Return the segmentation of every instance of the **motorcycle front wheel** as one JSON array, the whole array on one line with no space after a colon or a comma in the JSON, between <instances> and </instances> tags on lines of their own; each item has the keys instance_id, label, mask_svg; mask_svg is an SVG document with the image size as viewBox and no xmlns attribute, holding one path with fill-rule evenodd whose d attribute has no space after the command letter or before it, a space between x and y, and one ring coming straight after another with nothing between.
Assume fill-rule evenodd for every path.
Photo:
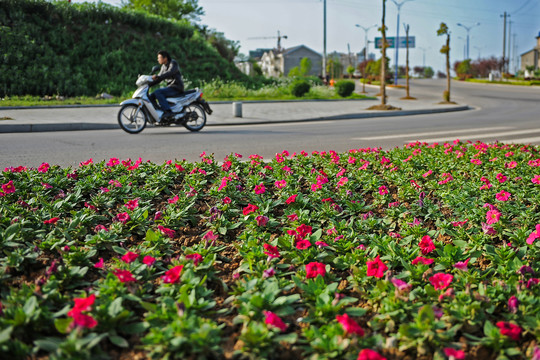
<instances>
[{"instance_id":1,"label":"motorcycle front wheel","mask_svg":"<svg viewBox=\"0 0 540 360\"><path fill-rule=\"evenodd\" d=\"M186 115L185 116L185 120L183 124L187 129L193 132L201 130L205 126L206 120L206 114L203 107L198 104L191 104L185 108Z\"/></svg>"},{"instance_id":2,"label":"motorcycle front wheel","mask_svg":"<svg viewBox=\"0 0 540 360\"><path fill-rule=\"evenodd\" d=\"M121 128L125 131L130 134L136 134L141 132L146 126L147 120L146 115L143 109L134 104L126 104L121 107L118 114L118 122Z\"/></svg>"}]
</instances>

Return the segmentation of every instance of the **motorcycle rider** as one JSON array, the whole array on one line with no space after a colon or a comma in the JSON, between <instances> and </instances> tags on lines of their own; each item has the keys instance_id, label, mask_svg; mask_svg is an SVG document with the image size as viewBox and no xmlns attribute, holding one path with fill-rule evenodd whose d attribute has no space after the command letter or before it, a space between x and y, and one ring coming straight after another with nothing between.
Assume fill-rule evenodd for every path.
<instances>
[{"instance_id":1,"label":"motorcycle rider","mask_svg":"<svg viewBox=\"0 0 540 360\"><path fill-rule=\"evenodd\" d=\"M164 112L161 118L163 121L172 118L173 114L166 98L179 97L184 93L184 84L178 63L173 59L167 51L163 50L158 51L157 60L161 67L159 74L152 76L153 82L149 85L152 86L157 84L166 79L167 87L158 89L149 94L149 98L156 109L157 107L156 99L158 100L161 108Z\"/></svg>"}]
</instances>

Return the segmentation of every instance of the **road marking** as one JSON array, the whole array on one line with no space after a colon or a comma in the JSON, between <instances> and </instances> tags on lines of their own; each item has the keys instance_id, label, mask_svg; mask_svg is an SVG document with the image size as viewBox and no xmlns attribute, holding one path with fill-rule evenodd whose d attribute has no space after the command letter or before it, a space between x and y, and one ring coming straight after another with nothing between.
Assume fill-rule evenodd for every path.
<instances>
[{"instance_id":1,"label":"road marking","mask_svg":"<svg viewBox=\"0 0 540 360\"><path fill-rule=\"evenodd\" d=\"M491 131L506 130L513 129L513 127L500 126L502 127L475 128L469 129L453 130L439 131L408 134L401 134L380 136L366 137L361 137L351 139L353 140L381 140L401 138L416 137L429 136L450 134L449 133L455 134L486 131Z\"/></svg>"},{"instance_id":2,"label":"road marking","mask_svg":"<svg viewBox=\"0 0 540 360\"><path fill-rule=\"evenodd\" d=\"M324 121L320 121L314 120L316 121L294 121L278 123L265 123L241 124L235 125L234 123L230 123L217 125L212 124L210 128L216 128L227 127L233 129L235 128L248 127L254 128L255 126L278 127L298 125L304 125L308 123L315 125L324 124L333 124L337 121L330 120Z\"/></svg>"},{"instance_id":3,"label":"road marking","mask_svg":"<svg viewBox=\"0 0 540 360\"><path fill-rule=\"evenodd\" d=\"M404 143L408 143L416 141L426 142L429 143L440 142L459 139L460 140L480 139L487 138L491 138L495 137L496 138L517 135L531 134L540 132L540 129L528 129L526 130L508 131L504 132L488 133L473 135L466 135L457 137L450 135L444 137L424 139L422 138L416 138L412 140L405 141Z\"/></svg>"},{"instance_id":4,"label":"road marking","mask_svg":"<svg viewBox=\"0 0 540 360\"><path fill-rule=\"evenodd\" d=\"M530 137L528 138L524 138L509 140L503 140L504 143L519 144L540 143L540 137Z\"/></svg>"}]
</instances>

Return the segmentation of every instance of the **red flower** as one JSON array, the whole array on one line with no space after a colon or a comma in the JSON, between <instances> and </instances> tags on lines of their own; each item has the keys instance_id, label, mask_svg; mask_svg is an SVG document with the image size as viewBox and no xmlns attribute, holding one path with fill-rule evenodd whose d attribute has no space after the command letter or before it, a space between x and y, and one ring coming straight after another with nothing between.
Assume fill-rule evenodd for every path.
<instances>
[{"instance_id":1,"label":"red flower","mask_svg":"<svg viewBox=\"0 0 540 360\"><path fill-rule=\"evenodd\" d=\"M130 219L130 217L128 213L126 212L117 214L114 220L123 223L121 224L126 224Z\"/></svg>"},{"instance_id":2,"label":"red flower","mask_svg":"<svg viewBox=\"0 0 540 360\"><path fill-rule=\"evenodd\" d=\"M257 221L257 225L263 227L268 223L269 219L267 216L263 216L259 215L261 216L257 216L256 221Z\"/></svg>"},{"instance_id":3,"label":"red flower","mask_svg":"<svg viewBox=\"0 0 540 360\"><path fill-rule=\"evenodd\" d=\"M228 197L224 197L222 200L222 201L224 204L228 204L231 203L231 199Z\"/></svg>"},{"instance_id":4,"label":"red flower","mask_svg":"<svg viewBox=\"0 0 540 360\"><path fill-rule=\"evenodd\" d=\"M84 328L90 328L88 329L94 328L98 323L92 316L80 313L76 313L72 316L75 325Z\"/></svg>"},{"instance_id":5,"label":"red flower","mask_svg":"<svg viewBox=\"0 0 540 360\"><path fill-rule=\"evenodd\" d=\"M257 185L254 190L255 194L261 194L265 193L266 190L264 184L262 183L258 185Z\"/></svg>"},{"instance_id":6,"label":"red flower","mask_svg":"<svg viewBox=\"0 0 540 360\"><path fill-rule=\"evenodd\" d=\"M519 326L508 322L500 321L496 323L496 326L499 327L500 332L502 335L510 337L511 339L515 341L519 341L521 332L522 330Z\"/></svg>"},{"instance_id":7,"label":"red flower","mask_svg":"<svg viewBox=\"0 0 540 360\"><path fill-rule=\"evenodd\" d=\"M183 268L183 265L178 265L168 270L162 278L165 284L166 283L177 283L179 280L181 272Z\"/></svg>"},{"instance_id":8,"label":"red flower","mask_svg":"<svg viewBox=\"0 0 540 360\"><path fill-rule=\"evenodd\" d=\"M54 217L48 220L43 221L44 224L56 224L56 223L59 219L58 217Z\"/></svg>"},{"instance_id":9,"label":"red flower","mask_svg":"<svg viewBox=\"0 0 540 360\"><path fill-rule=\"evenodd\" d=\"M138 199L134 199L127 202L124 206L130 210L132 210L132 211L139 206L138 201Z\"/></svg>"},{"instance_id":10,"label":"red flower","mask_svg":"<svg viewBox=\"0 0 540 360\"><path fill-rule=\"evenodd\" d=\"M139 255L133 252L129 251L126 254L121 257L121 260L126 263L131 263L135 261Z\"/></svg>"},{"instance_id":11,"label":"red flower","mask_svg":"<svg viewBox=\"0 0 540 360\"><path fill-rule=\"evenodd\" d=\"M175 235L175 231L171 229L163 227L164 226L158 225L158 229L166 236L172 239L174 239Z\"/></svg>"},{"instance_id":12,"label":"red flower","mask_svg":"<svg viewBox=\"0 0 540 360\"><path fill-rule=\"evenodd\" d=\"M201 262L203 261L203 257L199 254L197 253L192 254L186 255L186 259L192 260L195 266L196 266Z\"/></svg>"},{"instance_id":13,"label":"red flower","mask_svg":"<svg viewBox=\"0 0 540 360\"><path fill-rule=\"evenodd\" d=\"M251 204L248 204L243 210L243 215L245 216L250 214L254 212L259 209L259 207L255 205Z\"/></svg>"},{"instance_id":14,"label":"red flower","mask_svg":"<svg viewBox=\"0 0 540 360\"><path fill-rule=\"evenodd\" d=\"M453 279L453 275L450 274L438 273L429 278L430 283L434 286L435 290L442 290L449 286Z\"/></svg>"},{"instance_id":15,"label":"red flower","mask_svg":"<svg viewBox=\"0 0 540 360\"><path fill-rule=\"evenodd\" d=\"M281 331L285 331L287 328L287 326L282 320L279 316L272 312L268 311L263 311L263 312L265 316L265 324L275 327L281 330Z\"/></svg>"},{"instance_id":16,"label":"red flower","mask_svg":"<svg viewBox=\"0 0 540 360\"><path fill-rule=\"evenodd\" d=\"M148 255L143 258L143 263L148 266L150 266L157 260L154 257L150 256L149 257Z\"/></svg>"},{"instance_id":17,"label":"red flower","mask_svg":"<svg viewBox=\"0 0 540 360\"><path fill-rule=\"evenodd\" d=\"M297 249L302 250L309 248L312 245L310 241L306 240L301 240L297 242L295 246Z\"/></svg>"},{"instance_id":18,"label":"red flower","mask_svg":"<svg viewBox=\"0 0 540 360\"><path fill-rule=\"evenodd\" d=\"M372 350L368 349L363 349L359 354L357 360L386 360L386 358L382 356L378 353Z\"/></svg>"},{"instance_id":19,"label":"red flower","mask_svg":"<svg viewBox=\"0 0 540 360\"><path fill-rule=\"evenodd\" d=\"M452 357L457 360L460 360L465 359L465 352L462 350L458 350L451 348L444 348L444 352L446 356L450 358Z\"/></svg>"},{"instance_id":20,"label":"red flower","mask_svg":"<svg viewBox=\"0 0 540 360\"><path fill-rule=\"evenodd\" d=\"M89 311L94 303L95 301L95 294L93 294L85 298L76 298L74 299L75 305L72 310L71 310L66 314L72 318L75 313L79 313L85 311Z\"/></svg>"},{"instance_id":21,"label":"red flower","mask_svg":"<svg viewBox=\"0 0 540 360\"><path fill-rule=\"evenodd\" d=\"M500 218L501 214L498 210L494 209L495 210L489 210L486 215L486 223L489 224L493 224L498 222Z\"/></svg>"},{"instance_id":22,"label":"red flower","mask_svg":"<svg viewBox=\"0 0 540 360\"><path fill-rule=\"evenodd\" d=\"M505 201L509 200L509 199L511 195L510 193L503 190L502 191L496 194L496 199L500 201Z\"/></svg>"},{"instance_id":23,"label":"red flower","mask_svg":"<svg viewBox=\"0 0 540 360\"><path fill-rule=\"evenodd\" d=\"M7 196L7 194L14 193L16 190L12 180L11 180L7 183L2 185L2 190Z\"/></svg>"},{"instance_id":24,"label":"red flower","mask_svg":"<svg viewBox=\"0 0 540 360\"><path fill-rule=\"evenodd\" d=\"M419 244L419 246L423 255L425 255L435 250L436 248L431 238L427 235L425 235Z\"/></svg>"},{"instance_id":25,"label":"red flower","mask_svg":"<svg viewBox=\"0 0 540 360\"><path fill-rule=\"evenodd\" d=\"M296 194L291 196L286 200L286 204L290 204L295 202L296 201L296 197L299 195Z\"/></svg>"},{"instance_id":26,"label":"red flower","mask_svg":"<svg viewBox=\"0 0 540 360\"><path fill-rule=\"evenodd\" d=\"M302 238L304 238L311 234L312 232L312 227L304 224L301 225L296 228L296 230L297 234Z\"/></svg>"},{"instance_id":27,"label":"red flower","mask_svg":"<svg viewBox=\"0 0 540 360\"><path fill-rule=\"evenodd\" d=\"M382 278L383 277L385 272L388 268L380 259L380 255L379 255L372 261L368 261L367 264L367 276L373 276L378 278Z\"/></svg>"},{"instance_id":28,"label":"red flower","mask_svg":"<svg viewBox=\"0 0 540 360\"><path fill-rule=\"evenodd\" d=\"M94 267L97 268L101 269L104 268L104 262L103 258L100 258L98 262L94 264Z\"/></svg>"},{"instance_id":29,"label":"red flower","mask_svg":"<svg viewBox=\"0 0 540 360\"><path fill-rule=\"evenodd\" d=\"M341 324L346 332L350 334L355 334L360 336L364 336L364 331L357 322L352 319L347 315L349 314L345 314L343 315L338 315L336 316L336 320Z\"/></svg>"},{"instance_id":30,"label":"red flower","mask_svg":"<svg viewBox=\"0 0 540 360\"><path fill-rule=\"evenodd\" d=\"M265 252L264 250L264 254L268 255L269 258L278 258L280 257L280 253L278 248L277 246L273 246L269 244L265 244L263 245Z\"/></svg>"},{"instance_id":31,"label":"red flower","mask_svg":"<svg viewBox=\"0 0 540 360\"><path fill-rule=\"evenodd\" d=\"M311 262L306 265L306 277L307 279L312 278L314 278L320 275L324 277L326 273L326 268L325 264L317 262Z\"/></svg>"},{"instance_id":32,"label":"red flower","mask_svg":"<svg viewBox=\"0 0 540 360\"><path fill-rule=\"evenodd\" d=\"M526 241L527 244L532 245L535 239L540 238L540 224L537 224L536 227L535 231L531 232Z\"/></svg>"},{"instance_id":33,"label":"red flower","mask_svg":"<svg viewBox=\"0 0 540 360\"><path fill-rule=\"evenodd\" d=\"M135 282L136 280L133 276L131 272L128 270L123 270L117 269L113 271L113 274L117 276L118 280L123 283L130 282Z\"/></svg>"},{"instance_id":34,"label":"red flower","mask_svg":"<svg viewBox=\"0 0 540 360\"><path fill-rule=\"evenodd\" d=\"M38 168L38 172L45 173L49 170L50 166L48 163L45 162L41 164Z\"/></svg>"}]
</instances>

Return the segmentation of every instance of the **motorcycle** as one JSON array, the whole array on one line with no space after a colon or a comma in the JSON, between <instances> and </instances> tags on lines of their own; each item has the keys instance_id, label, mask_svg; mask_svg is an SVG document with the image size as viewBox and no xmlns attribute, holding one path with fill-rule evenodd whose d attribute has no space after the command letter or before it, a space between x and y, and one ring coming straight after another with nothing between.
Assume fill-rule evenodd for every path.
<instances>
[{"instance_id":1,"label":"motorcycle","mask_svg":"<svg viewBox=\"0 0 540 360\"><path fill-rule=\"evenodd\" d=\"M128 133L133 134L141 133L149 122L152 126L162 126L181 125L194 132L200 130L205 126L207 118L206 114L211 115L212 111L209 105L203 98L203 94L201 90L197 88L185 91L180 97L171 98L167 98L173 113L169 118L163 120L163 110L155 108L149 98L148 93L150 88L149 84L153 82L151 75L139 75L136 84L138 87L131 99L122 102L118 115L118 122L121 128ZM155 66L150 73L154 73L159 70L159 66Z\"/></svg>"}]
</instances>

